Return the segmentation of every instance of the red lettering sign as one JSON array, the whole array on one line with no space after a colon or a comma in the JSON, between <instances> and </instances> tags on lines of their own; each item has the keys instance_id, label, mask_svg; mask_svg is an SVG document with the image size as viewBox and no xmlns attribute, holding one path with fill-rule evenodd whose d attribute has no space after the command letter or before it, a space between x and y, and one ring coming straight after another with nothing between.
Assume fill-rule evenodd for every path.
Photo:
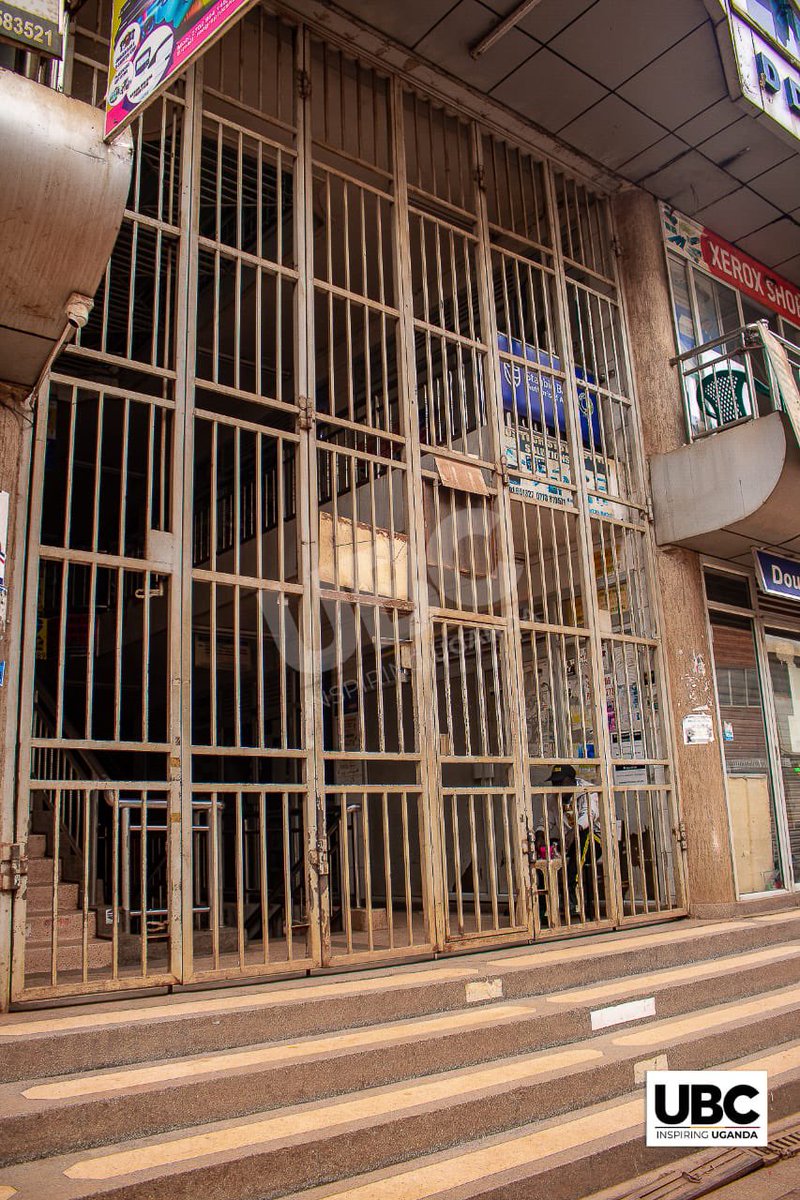
<instances>
[{"instance_id":1,"label":"red lettering sign","mask_svg":"<svg viewBox=\"0 0 800 1200\"><path fill-rule=\"evenodd\" d=\"M713 275L784 317L795 325L800 325L800 289L703 226L701 236L701 250L704 264Z\"/></svg>"}]
</instances>

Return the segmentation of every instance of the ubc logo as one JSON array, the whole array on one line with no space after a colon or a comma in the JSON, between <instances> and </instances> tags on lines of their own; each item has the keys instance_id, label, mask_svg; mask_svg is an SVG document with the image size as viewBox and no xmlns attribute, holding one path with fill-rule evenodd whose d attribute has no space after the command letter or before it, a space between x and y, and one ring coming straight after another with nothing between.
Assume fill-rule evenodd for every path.
<instances>
[{"instance_id":1,"label":"ubc logo","mask_svg":"<svg viewBox=\"0 0 800 1200\"><path fill-rule=\"evenodd\" d=\"M696 1072L652 1071L647 1073L646 1089L647 1111L646 1141L648 1146L668 1144L679 1146L731 1142L757 1146L767 1144L767 1106L768 1088L767 1073L763 1071L702 1071Z\"/></svg>"}]
</instances>

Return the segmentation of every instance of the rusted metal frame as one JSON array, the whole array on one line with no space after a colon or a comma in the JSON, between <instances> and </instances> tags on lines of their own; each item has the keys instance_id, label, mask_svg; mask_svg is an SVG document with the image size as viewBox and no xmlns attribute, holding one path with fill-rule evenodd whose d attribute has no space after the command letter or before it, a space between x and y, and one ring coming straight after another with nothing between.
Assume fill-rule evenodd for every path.
<instances>
[{"instance_id":1,"label":"rusted metal frame","mask_svg":"<svg viewBox=\"0 0 800 1200\"><path fill-rule=\"evenodd\" d=\"M282 130L290 135L295 131L292 124L284 121L272 113L266 114L264 110L258 109L231 95L217 89L209 87L203 90L205 95L221 101L226 105L250 117L255 117L269 125ZM225 120L212 112L214 119ZM264 135L253 133L252 136L259 137ZM264 141L270 141L266 137Z\"/></svg>"},{"instance_id":2,"label":"rusted metal frame","mask_svg":"<svg viewBox=\"0 0 800 1200\"><path fill-rule=\"evenodd\" d=\"M205 235L197 235L197 243L200 248L209 252L261 270L266 274L289 280L296 280L299 273L296 269L286 266L279 262L259 255L231 243L213 239ZM237 385L231 389L238 394L241 390ZM220 173L220 183L222 177Z\"/></svg>"},{"instance_id":3,"label":"rusted metal frame","mask_svg":"<svg viewBox=\"0 0 800 1200\"><path fill-rule=\"evenodd\" d=\"M361 462L367 463L370 511L372 515L372 527L376 528L374 489L375 466L385 466L389 473L389 487L392 488L392 477L396 468L402 468L405 472L405 464L392 460L385 460L376 455L370 455L363 451L346 450L345 457L352 465L348 473L350 479L349 496L354 531L361 515L358 509L358 491L356 487L356 467ZM344 603L355 609L358 624L356 630L356 654L358 662L359 679L362 680L362 657L359 653L360 641L360 628L362 612L371 608L376 626L376 654L380 659L380 613L388 608L395 615L395 629L398 611L410 610L413 605L396 602L392 605L384 604L382 597L363 594L358 592L360 582L357 576L354 582L357 594L338 593ZM370 943L374 946L374 932L369 898L371 891L371 867L366 845L368 813L362 801L360 808L363 852L356 857L363 858L364 863L368 910L367 917ZM363 211L359 209L362 224L361 257L362 282L365 288L368 286L364 256L366 241ZM342 853L346 856L343 864L344 888L349 886L347 882L350 870L349 857L349 839L342 839ZM360 760L369 761L371 756L364 752L365 738L362 707L360 711L360 750L358 756ZM352 928L348 913L345 920L347 945L346 954L352 953ZM339 752L326 752L325 756L326 760L347 759L352 757L352 752L339 750ZM372 307L376 312L380 311L383 318L388 314L394 320L398 311L385 305L378 306L373 303ZM347 301L355 300L368 315L369 308L361 303L361 295L356 295L346 288L343 293ZM384 829L384 868L387 872L391 867L387 846L386 830ZM398 761L401 757L383 752L373 756L383 761ZM376 547L373 541L372 553L373 565L373 579L377 587L377 572ZM365 426L360 422L347 422L359 433L365 433ZM390 526L394 529L394 500L391 496ZM328 275L331 275L330 234L328 240ZM416 761L419 755L410 754L401 756L404 761ZM363 797L365 791L361 788L348 789L348 794L357 793ZM336 489L333 496L334 504L334 516L338 510ZM379 717L379 736L383 739L385 734ZM357 573L360 566L354 550L354 566ZM340 826L344 827L346 815L344 812L340 818ZM349 185L357 189L357 182L346 178ZM336 636L338 641L340 634L337 611L337 621ZM346 273L345 282L352 288L350 276ZM335 793L335 787L330 786L326 789L330 795ZM349 239L346 237L346 248L349 263ZM401 436L395 436L394 440L402 443L405 439ZM340 722L339 741L341 746L343 736ZM331 591L326 589L324 593L327 600L331 595ZM402 720L402 710L398 704L398 715ZM352 335L348 339L348 350L352 344ZM333 456L338 455L338 450L328 451ZM378 695L379 709L381 703L382 691ZM407 860L408 854L408 846L403 851ZM341 660L341 654L337 648L337 660ZM334 469L334 477L338 477L338 472ZM385 359L385 344L382 349ZM384 436L380 433L369 436ZM330 217L327 224L330 230ZM395 650L397 655L397 644Z\"/></svg>"},{"instance_id":4,"label":"rusted metal frame","mask_svg":"<svg viewBox=\"0 0 800 1200\"><path fill-rule=\"evenodd\" d=\"M522 671L516 583L511 566L513 559L510 507L507 490L498 488L495 504L499 521L497 554L501 592L501 618L486 622L482 616L470 622L478 638L475 654L476 670L479 659L480 626L494 626L503 633L500 653L505 656L512 700L507 707L507 718L510 722L508 756L511 760L512 792L515 798L514 858L519 872L525 835L526 787L522 777L522 741L520 703ZM475 191L476 209L475 237L478 318L484 339L475 346L488 355L489 365L483 376L488 417L487 432L495 470L502 454L502 428L500 368L493 297L491 252L485 194L478 187ZM480 128L475 124L469 127L471 167L474 176L480 178L482 173L482 149ZM484 703L478 707L485 744L488 748L484 689L482 679L478 688ZM464 654L463 624L458 622L462 683L466 681ZM531 914L524 888L520 887L519 907L526 918ZM474 837L474 792L486 793L487 788L473 789L470 805L470 831ZM497 735L502 738L503 713L496 709ZM497 673L497 633L492 638L492 659ZM466 720L468 754L478 763L482 758L474 755ZM476 877L476 921L480 929L480 902ZM496 912L496 875L493 870L493 919ZM488 756L489 761L500 762L504 755ZM468 702L465 697L462 701L466 719ZM487 570L491 548L486 544ZM477 860L473 855L473 870L477 871ZM447 645L447 628L444 624L443 633ZM442 666L447 680L447 662ZM448 612L447 621L451 621L454 614ZM454 826L454 838L459 837Z\"/></svg>"},{"instance_id":5,"label":"rusted metal frame","mask_svg":"<svg viewBox=\"0 0 800 1200\"><path fill-rule=\"evenodd\" d=\"M175 454L172 482L171 524L175 554L170 607L172 634L170 641L170 777L171 783L168 828L170 963L178 978L187 983L194 975L193 862L192 729L191 725L193 642L192 624L193 598L192 561L194 500L196 317L198 277L198 237L200 194L200 148L203 137L203 61L189 69L186 80L186 109L180 191L181 241L177 303L176 351L177 355Z\"/></svg>"},{"instance_id":6,"label":"rusted metal frame","mask_svg":"<svg viewBox=\"0 0 800 1200\"><path fill-rule=\"evenodd\" d=\"M69 345L65 348L65 352L69 358L84 359L105 364L111 364L167 381L174 381L177 374L176 370L153 365L143 361L136 360L120 355L116 355L104 350L96 350L82 346ZM146 396L147 400L158 403L160 398L152 396ZM75 383L74 378L68 377L71 383ZM108 390L104 383L103 390Z\"/></svg>"},{"instance_id":7,"label":"rusted metal frame","mask_svg":"<svg viewBox=\"0 0 800 1200\"><path fill-rule=\"evenodd\" d=\"M264 408L290 414L297 414L297 405L280 400L276 398L257 394L243 389L238 390L227 385L205 378L197 378L196 383L198 392L207 392L232 399L245 400ZM213 414L216 419L220 414Z\"/></svg>"},{"instance_id":8,"label":"rusted metal frame","mask_svg":"<svg viewBox=\"0 0 800 1200\"><path fill-rule=\"evenodd\" d=\"M245 419L195 407L194 412L196 418L227 427L246 431L261 437L268 437L275 442L285 442L295 446L300 444L302 438L294 432L274 429L261 423L250 421ZM296 414L297 408L293 405L289 405L288 409Z\"/></svg>"},{"instance_id":9,"label":"rusted metal frame","mask_svg":"<svg viewBox=\"0 0 800 1200\"><path fill-rule=\"evenodd\" d=\"M26 841L29 829L31 794L30 780L31 762L31 736L33 731L34 707L35 650L38 615L36 599L39 593L41 526L44 485L44 469L50 388L49 382L39 395L29 453L30 475L30 504L21 474L20 499L17 513L16 532L26 529L27 544L22 536L17 544L17 559L20 575L24 567L24 585L17 584L15 589L19 602L12 606L12 633L16 630L20 635L21 668L19 674L19 723L8 744L19 746L14 769L16 798L14 840L21 843ZM15 895L11 908L11 941L9 993L0 999L0 1008L6 1008L6 1001L20 1000L25 990L26 892ZM4 808L11 805L11 779L7 777L7 785L4 789ZM16 717L10 694L8 704L9 718ZM4 924L0 929L0 944L6 928ZM12 574L12 587L17 574L15 570ZM22 549L26 549L26 558L22 558ZM23 607L22 596L28 600ZM17 673L11 672L12 682Z\"/></svg>"},{"instance_id":10,"label":"rusted metal frame","mask_svg":"<svg viewBox=\"0 0 800 1200\"><path fill-rule=\"evenodd\" d=\"M62 374L55 371L48 374L49 382L57 384L92 394L103 394L124 400L133 401L164 412L170 412L174 410L174 401L168 397L160 397L130 389L116 387L105 381L99 382L83 379L78 380L73 376ZM169 382L169 378L165 377L165 382ZM120 360L112 359L115 363ZM105 355L102 361L106 361Z\"/></svg>"},{"instance_id":11,"label":"rusted metal frame","mask_svg":"<svg viewBox=\"0 0 800 1200\"><path fill-rule=\"evenodd\" d=\"M396 296L399 313L399 388L401 416L408 449L408 526L410 577L410 593L414 602L411 631L414 660L414 721L419 759L421 798L419 805L420 868L426 940L435 949L443 949L446 943L445 917L447 882L444 864L442 805L443 801L437 758L438 731L434 645L435 635L429 607L420 436L416 391L415 325L410 241L411 233L404 117L404 95L401 81L392 75L389 96L390 150L395 173L395 221L391 235Z\"/></svg>"},{"instance_id":12,"label":"rusted metal frame","mask_svg":"<svg viewBox=\"0 0 800 1200\"><path fill-rule=\"evenodd\" d=\"M600 781L599 786L601 836L603 840L603 872L605 879L606 918L616 925L621 919L621 887L615 833L615 816L612 810L613 780L603 693L600 681L604 679L602 640L597 607L597 595L592 548L593 544L588 488L584 468L584 452L581 440L574 357L572 347L567 267L572 260L563 251L563 237L555 237L554 253L557 281L555 292L557 325L561 333L564 368L570 384L565 389L565 407L569 414L567 435L577 488L579 544L585 619L589 635L588 644L592 672L594 725ZM546 193L551 226L556 231L562 229L553 168L548 164L545 169ZM589 826L591 831L591 813L589 809ZM569 230L569 213L565 229Z\"/></svg>"},{"instance_id":13,"label":"rusted metal frame","mask_svg":"<svg viewBox=\"0 0 800 1200\"><path fill-rule=\"evenodd\" d=\"M301 678L304 746L306 751L306 802L305 825L306 901L309 919L307 953L312 962L325 966L331 962L331 944L329 875L322 870L327 852L323 718L321 714L322 678L317 648L321 643L321 592L319 570L319 536L317 510L318 478L316 429L312 420L310 429L302 430L297 479L298 566L301 578L308 581L302 600L302 661ZM297 158L294 211L294 236L299 274L296 291L295 376L298 397L313 398L316 389L313 254L314 237L312 207L314 165L313 160L311 97L294 87ZM306 25L295 30L294 80L310 76L312 68L312 40Z\"/></svg>"}]
</instances>

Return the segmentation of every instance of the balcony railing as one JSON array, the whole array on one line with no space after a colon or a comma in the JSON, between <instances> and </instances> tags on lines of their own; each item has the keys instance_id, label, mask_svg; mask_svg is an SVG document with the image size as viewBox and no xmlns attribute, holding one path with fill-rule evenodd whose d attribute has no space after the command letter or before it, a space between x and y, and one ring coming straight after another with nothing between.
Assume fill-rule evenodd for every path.
<instances>
[{"instance_id":1,"label":"balcony railing","mask_svg":"<svg viewBox=\"0 0 800 1200\"><path fill-rule=\"evenodd\" d=\"M670 360L679 370L684 403L688 442L692 442L744 422L753 420L784 408L764 340L766 323L757 322L742 326L731 332L696 347ZM785 349L793 375L800 381L800 347L774 334L774 338Z\"/></svg>"}]
</instances>

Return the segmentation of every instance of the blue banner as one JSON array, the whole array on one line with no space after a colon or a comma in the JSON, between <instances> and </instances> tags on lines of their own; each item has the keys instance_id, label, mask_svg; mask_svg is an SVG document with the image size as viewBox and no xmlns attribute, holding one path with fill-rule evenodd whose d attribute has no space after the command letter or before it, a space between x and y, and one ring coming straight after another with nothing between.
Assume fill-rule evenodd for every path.
<instances>
[{"instance_id":1,"label":"blue banner","mask_svg":"<svg viewBox=\"0 0 800 1200\"><path fill-rule=\"evenodd\" d=\"M528 420L554 434L557 426L562 435L566 434L565 404L562 380L536 369L540 367L554 371L561 370L559 359L526 343L524 349L521 340L498 333L499 351L513 354L516 358L524 358L536 366L527 369L517 362L501 359L503 410L511 412L515 406L519 417L527 424ZM597 453L603 453L597 393L584 386L595 382L591 374L587 375L580 366L576 366L575 375L578 382L578 397L581 439L584 446L591 448Z\"/></svg>"},{"instance_id":2,"label":"blue banner","mask_svg":"<svg viewBox=\"0 0 800 1200\"><path fill-rule=\"evenodd\" d=\"M754 553L759 583L764 592L773 596L800 601L800 561L787 558L765 550L755 550Z\"/></svg>"}]
</instances>

